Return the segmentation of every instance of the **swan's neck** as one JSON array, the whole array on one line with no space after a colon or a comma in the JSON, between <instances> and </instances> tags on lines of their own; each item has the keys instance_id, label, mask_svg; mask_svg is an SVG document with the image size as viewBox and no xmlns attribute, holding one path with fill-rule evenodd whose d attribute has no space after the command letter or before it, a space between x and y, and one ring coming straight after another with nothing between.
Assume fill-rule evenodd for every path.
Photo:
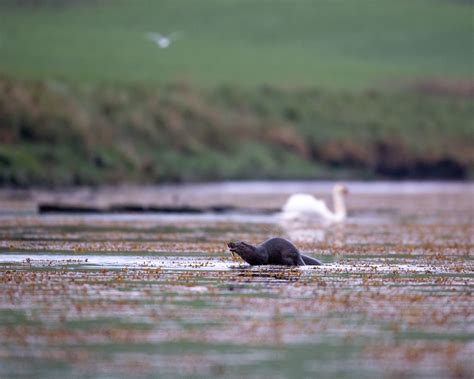
<instances>
[{"instance_id":1,"label":"swan's neck","mask_svg":"<svg viewBox=\"0 0 474 379\"><path fill-rule=\"evenodd\" d=\"M334 192L333 194L334 214L336 219L341 220L345 219L347 215L346 207L345 203L344 196L342 193L338 192Z\"/></svg>"}]
</instances>

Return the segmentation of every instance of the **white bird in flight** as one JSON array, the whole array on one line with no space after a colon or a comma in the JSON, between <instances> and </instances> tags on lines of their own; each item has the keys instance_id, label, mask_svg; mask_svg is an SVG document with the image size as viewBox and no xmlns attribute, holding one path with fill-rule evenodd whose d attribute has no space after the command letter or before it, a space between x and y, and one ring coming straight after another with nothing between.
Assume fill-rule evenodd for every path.
<instances>
[{"instance_id":1,"label":"white bird in flight","mask_svg":"<svg viewBox=\"0 0 474 379\"><path fill-rule=\"evenodd\" d=\"M172 41L176 40L179 34L180 33L174 32L172 33L167 36L154 32L148 32L144 37L150 40L154 43L160 48L168 48L170 45Z\"/></svg>"}]
</instances>

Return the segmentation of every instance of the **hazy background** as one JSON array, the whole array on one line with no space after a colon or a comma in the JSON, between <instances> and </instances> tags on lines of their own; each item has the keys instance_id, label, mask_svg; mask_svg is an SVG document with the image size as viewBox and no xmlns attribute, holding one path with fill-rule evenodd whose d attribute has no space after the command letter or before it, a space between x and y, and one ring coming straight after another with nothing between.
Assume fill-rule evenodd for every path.
<instances>
[{"instance_id":1,"label":"hazy background","mask_svg":"<svg viewBox=\"0 0 474 379\"><path fill-rule=\"evenodd\" d=\"M94 0L5 1L0 2L0 183L4 185L74 185L124 182L147 183L241 179L362 179L394 178L467 179L474 177L474 83L473 6L471 1L428 0L288 1L207 0L197 1ZM148 33L171 35L170 46L161 49Z\"/></svg>"}]
</instances>

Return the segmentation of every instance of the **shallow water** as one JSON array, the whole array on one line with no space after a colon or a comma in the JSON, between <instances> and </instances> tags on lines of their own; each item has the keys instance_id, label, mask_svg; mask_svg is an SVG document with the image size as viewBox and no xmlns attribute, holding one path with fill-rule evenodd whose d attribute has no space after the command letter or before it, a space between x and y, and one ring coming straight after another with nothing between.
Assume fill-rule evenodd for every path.
<instances>
[{"instance_id":1,"label":"shallow water","mask_svg":"<svg viewBox=\"0 0 474 379\"><path fill-rule=\"evenodd\" d=\"M348 377L447 377L466 378L474 376L474 299L474 184L427 183L349 183L349 219L343 224L326 224L314 219L285 223L277 213L268 213L268 209L278 209L291 192L311 192L329 201L330 183L256 183L202 185L63 191L0 191L0 377L193 377ZM272 236L288 237L305 253L326 262L323 266L295 268L253 267L232 259L225 246L229 240L241 239L256 243ZM260 209L264 213L179 214L37 214L38 202L67 201L71 203L103 205L130 203L150 205L223 205Z\"/></svg>"}]
</instances>

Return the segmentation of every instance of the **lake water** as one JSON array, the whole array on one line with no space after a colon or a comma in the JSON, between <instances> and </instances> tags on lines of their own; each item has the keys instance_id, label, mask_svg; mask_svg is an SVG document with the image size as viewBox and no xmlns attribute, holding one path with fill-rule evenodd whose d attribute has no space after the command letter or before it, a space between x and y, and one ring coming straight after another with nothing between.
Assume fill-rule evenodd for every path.
<instances>
[{"instance_id":1,"label":"lake water","mask_svg":"<svg viewBox=\"0 0 474 379\"><path fill-rule=\"evenodd\" d=\"M0 190L0 377L73 378L181 378L254 378L365 377L380 378L469 378L474 376L474 183L348 183L348 221L332 225L313 218L285 223L277 212L289 194L306 191L324 199L332 207L330 193L333 183L289 182L253 182L177 186L80 189L61 191ZM275 235L291 239L304 253L324 261L323 266L293 268L271 267L252 267L232 258L225 245L228 241L241 239L255 244ZM44 202L105 208L119 204L133 204L148 207L186 207L197 209L227 206L231 211L214 213L106 213L88 214L38 213L37 207Z\"/></svg>"}]
</instances>

